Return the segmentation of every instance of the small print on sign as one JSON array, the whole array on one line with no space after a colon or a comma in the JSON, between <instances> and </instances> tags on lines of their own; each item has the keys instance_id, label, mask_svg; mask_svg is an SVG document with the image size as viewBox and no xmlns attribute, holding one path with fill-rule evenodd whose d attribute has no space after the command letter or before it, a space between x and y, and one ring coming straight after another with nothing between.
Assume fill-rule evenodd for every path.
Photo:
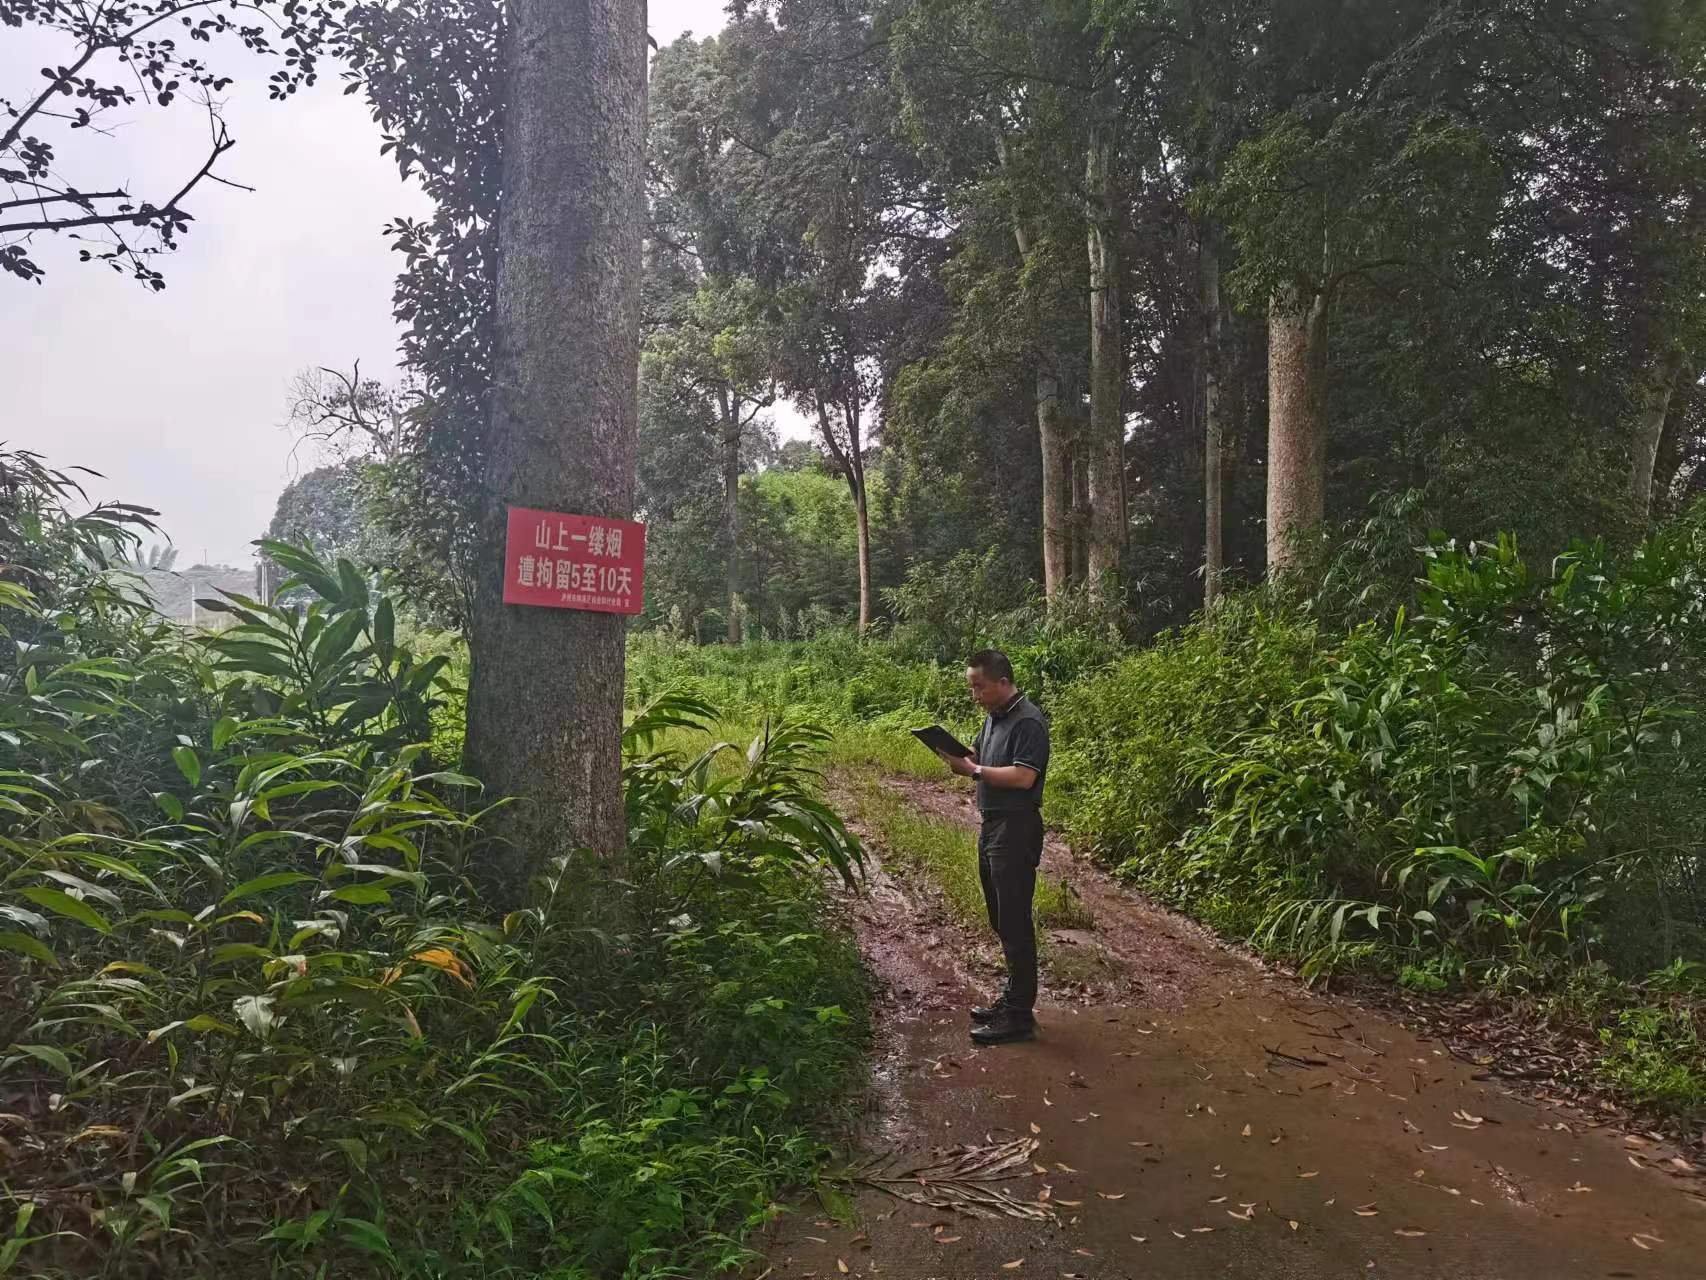
<instances>
[{"instance_id":1,"label":"small print on sign","mask_svg":"<svg viewBox=\"0 0 1706 1280\"><path fill-rule=\"evenodd\" d=\"M636 522L510 507L508 517L503 599L506 603L637 615L642 607L645 540L645 525Z\"/></svg>"}]
</instances>

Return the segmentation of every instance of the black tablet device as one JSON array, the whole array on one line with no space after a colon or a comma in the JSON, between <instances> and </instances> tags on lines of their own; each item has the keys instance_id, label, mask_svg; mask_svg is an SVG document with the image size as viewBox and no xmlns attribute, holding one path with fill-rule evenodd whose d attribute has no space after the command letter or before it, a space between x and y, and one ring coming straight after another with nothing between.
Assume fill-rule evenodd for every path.
<instances>
[{"instance_id":1,"label":"black tablet device","mask_svg":"<svg viewBox=\"0 0 1706 1280\"><path fill-rule=\"evenodd\" d=\"M934 751L940 751L955 757L966 757L972 755L972 750L939 725L934 725L924 728L916 728L911 731L915 737L927 747Z\"/></svg>"}]
</instances>

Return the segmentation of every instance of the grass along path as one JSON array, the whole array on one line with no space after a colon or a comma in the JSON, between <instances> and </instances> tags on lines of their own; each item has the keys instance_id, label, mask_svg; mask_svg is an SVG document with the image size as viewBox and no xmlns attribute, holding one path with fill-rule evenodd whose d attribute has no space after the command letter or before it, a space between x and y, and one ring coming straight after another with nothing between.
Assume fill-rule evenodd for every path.
<instances>
[{"instance_id":1,"label":"grass along path","mask_svg":"<svg viewBox=\"0 0 1706 1280\"><path fill-rule=\"evenodd\" d=\"M877 773L867 770L841 776L845 794L852 802L852 817L869 829L880 844L890 871L925 875L942 894L959 923L976 930L986 927L987 919L977 863L977 830L963 823L914 806L907 795L888 786ZM1034 908L1038 930L1089 928L1093 921L1069 884L1057 876L1039 873Z\"/></svg>"}]
</instances>

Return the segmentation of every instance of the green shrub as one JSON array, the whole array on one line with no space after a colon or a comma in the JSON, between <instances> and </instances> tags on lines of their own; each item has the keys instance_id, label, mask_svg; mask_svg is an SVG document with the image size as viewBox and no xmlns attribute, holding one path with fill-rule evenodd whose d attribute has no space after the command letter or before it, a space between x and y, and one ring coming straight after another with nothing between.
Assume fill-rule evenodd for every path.
<instances>
[{"instance_id":1,"label":"green shrub","mask_svg":"<svg viewBox=\"0 0 1706 1280\"><path fill-rule=\"evenodd\" d=\"M1267 601L1254 596L1227 600L1210 621L1167 637L1070 689L1053 707L1054 758L1047 797L1048 815L1078 843L1125 870L1158 895L1195 911L1222 893L1216 882L1226 873L1253 883L1260 872L1234 863L1217 871L1184 851L1183 840L1198 824L1207 796L1192 770L1211 744L1229 743L1262 722L1276 704L1289 700L1317 651L1313 625L1271 610ZM1235 914L1219 907L1212 915Z\"/></svg>"},{"instance_id":2,"label":"green shrub","mask_svg":"<svg viewBox=\"0 0 1706 1280\"><path fill-rule=\"evenodd\" d=\"M781 722L745 752L711 742L712 708L677 696L635 711L625 743L630 855L619 869L568 853L541 867L525 907L499 916L478 895L482 810L477 782L439 767L455 748L457 642L405 632L395 600L352 568L278 545L268 551L291 570L300 610L229 597L238 626L206 639L164 625L108 571L109 551L131 535L122 510L67 517L68 480L0 452L0 624L11 643L0 651L0 1061L15 1118L4 1187L17 1231L0 1258L42 1276L202 1274L638 1277L713 1274L745 1258L741 1242L786 1184L810 1180L824 1154L818 1131L859 1072L865 984L850 940L823 929L819 869L853 873L859 845L817 798L811 764L827 735Z\"/></svg>"}]
</instances>

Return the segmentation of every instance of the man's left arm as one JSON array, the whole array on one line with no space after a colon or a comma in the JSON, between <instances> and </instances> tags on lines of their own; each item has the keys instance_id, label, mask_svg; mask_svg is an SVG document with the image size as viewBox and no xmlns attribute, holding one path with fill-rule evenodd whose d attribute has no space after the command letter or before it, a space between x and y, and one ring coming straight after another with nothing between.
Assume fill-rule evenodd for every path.
<instances>
[{"instance_id":1,"label":"man's left arm","mask_svg":"<svg viewBox=\"0 0 1706 1280\"><path fill-rule=\"evenodd\" d=\"M981 778L986 784L1001 789L1028 790L1036 781L1037 771L1028 765L1014 764L1013 765L984 767Z\"/></svg>"},{"instance_id":2,"label":"man's left arm","mask_svg":"<svg viewBox=\"0 0 1706 1280\"><path fill-rule=\"evenodd\" d=\"M1049 750L1046 730L1038 720L1027 720L1015 727L1012 742L1013 763L999 766L984 766L981 778L986 784L999 789L1027 790L1034 786L1046 764ZM972 760L949 763L953 771L968 777L972 775Z\"/></svg>"}]
</instances>

